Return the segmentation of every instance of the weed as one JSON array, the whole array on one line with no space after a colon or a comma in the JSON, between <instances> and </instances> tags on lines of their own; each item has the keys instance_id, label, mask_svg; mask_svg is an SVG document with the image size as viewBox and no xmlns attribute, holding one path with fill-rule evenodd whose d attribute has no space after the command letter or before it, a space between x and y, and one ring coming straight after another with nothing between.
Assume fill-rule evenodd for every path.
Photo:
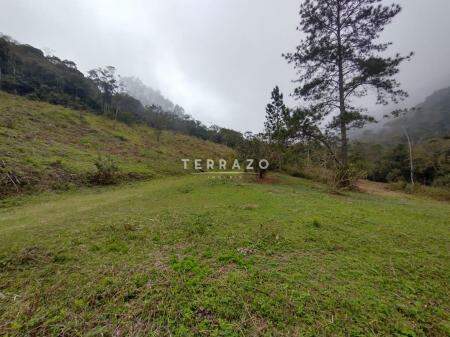
<instances>
[{"instance_id":1,"label":"weed","mask_svg":"<svg viewBox=\"0 0 450 337\"><path fill-rule=\"evenodd\" d=\"M318 229L321 228L321 223L316 219L314 219L311 224L312 226L313 227Z\"/></svg>"}]
</instances>

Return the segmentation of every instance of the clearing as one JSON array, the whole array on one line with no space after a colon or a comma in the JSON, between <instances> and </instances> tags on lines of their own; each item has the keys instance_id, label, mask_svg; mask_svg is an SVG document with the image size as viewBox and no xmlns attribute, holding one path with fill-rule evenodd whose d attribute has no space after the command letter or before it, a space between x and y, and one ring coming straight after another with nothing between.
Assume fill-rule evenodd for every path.
<instances>
[{"instance_id":1,"label":"clearing","mask_svg":"<svg viewBox=\"0 0 450 337\"><path fill-rule=\"evenodd\" d=\"M397 195L382 196L359 193L329 194L324 187L301 179L278 176L274 184L258 184L245 181L239 177L193 175L136 183L124 186L45 194L6 199L0 209L0 335L15 336L385 336L448 336L450 329L449 313L450 245L450 207L448 203Z\"/></svg>"}]
</instances>

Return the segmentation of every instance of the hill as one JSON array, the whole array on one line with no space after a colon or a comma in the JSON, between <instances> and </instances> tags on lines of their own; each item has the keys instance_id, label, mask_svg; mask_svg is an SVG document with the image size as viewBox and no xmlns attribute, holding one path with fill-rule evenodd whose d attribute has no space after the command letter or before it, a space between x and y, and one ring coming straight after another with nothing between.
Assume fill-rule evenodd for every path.
<instances>
[{"instance_id":1,"label":"hill","mask_svg":"<svg viewBox=\"0 0 450 337\"><path fill-rule=\"evenodd\" d=\"M88 71L88 77L79 71L75 62L68 60L62 60L56 56L50 55L45 55L43 51L30 45L20 43L8 36L0 34L0 89L9 93L55 104L59 104L79 110L85 110L127 123L139 123L159 129L169 130L231 146L242 140L243 136L240 132L215 126L208 127L185 112L183 108L162 96L160 92L145 85L137 78L119 76L115 67L111 66L101 67Z\"/></svg>"},{"instance_id":2,"label":"hill","mask_svg":"<svg viewBox=\"0 0 450 337\"><path fill-rule=\"evenodd\" d=\"M184 176L138 183L128 186L23 197L10 200L9 204L19 205L0 209L0 335L11 336L326 336L448 336L450 329L448 281L450 277L449 204L402 195L379 196L357 193L329 194L324 187L304 180L279 176L271 177L272 184L258 184L241 180L209 179L203 176Z\"/></svg>"},{"instance_id":3,"label":"hill","mask_svg":"<svg viewBox=\"0 0 450 337\"><path fill-rule=\"evenodd\" d=\"M392 120L379 127L374 127L355 133L355 139L377 142L392 143L404 138L404 133L403 128L405 128L414 140L420 142L432 138L450 137L450 87L436 91L427 97L423 103L419 104L408 112L405 117Z\"/></svg>"},{"instance_id":4,"label":"hill","mask_svg":"<svg viewBox=\"0 0 450 337\"><path fill-rule=\"evenodd\" d=\"M422 103L415 107L415 109L410 112L405 119L394 120L386 124L386 132L391 133L401 134L401 128L402 126L406 127L413 137L417 139L424 139L428 138L450 136L450 87L435 92L431 95Z\"/></svg>"},{"instance_id":5,"label":"hill","mask_svg":"<svg viewBox=\"0 0 450 337\"><path fill-rule=\"evenodd\" d=\"M87 113L0 92L0 179L1 195L25 190L46 189L64 189L74 185L89 184L89 179L96 170L95 163L98 159L111 157L118 165L122 179L142 179L183 173L181 158L227 158L233 156L233 151L228 147L177 133L152 129L143 124L128 125L108 118ZM17 180L14 184L9 177Z\"/></svg>"},{"instance_id":6,"label":"hill","mask_svg":"<svg viewBox=\"0 0 450 337\"><path fill-rule=\"evenodd\" d=\"M78 70L74 62L67 60L62 60L55 56L47 56L39 49L26 44L21 44L9 37L0 34L0 89L18 95L27 96L31 98L43 100L56 104L68 105L78 108L87 108L96 110L100 110L100 92L93 82L84 76L84 74Z\"/></svg>"}]
</instances>

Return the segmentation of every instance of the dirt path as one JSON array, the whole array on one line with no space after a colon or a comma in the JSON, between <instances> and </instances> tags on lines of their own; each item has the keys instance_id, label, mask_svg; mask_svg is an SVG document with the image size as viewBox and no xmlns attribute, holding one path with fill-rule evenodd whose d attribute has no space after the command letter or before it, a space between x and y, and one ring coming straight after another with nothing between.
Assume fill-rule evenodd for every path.
<instances>
[{"instance_id":1,"label":"dirt path","mask_svg":"<svg viewBox=\"0 0 450 337\"><path fill-rule=\"evenodd\" d=\"M393 191L388 188L388 184L384 183L376 182L365 180L359 180L357 183L357 187L363 192L376 195L383 196L395 196L400 197L405 196L405 193L400 192L396 191Z\"/></svg>"}]
</instances>

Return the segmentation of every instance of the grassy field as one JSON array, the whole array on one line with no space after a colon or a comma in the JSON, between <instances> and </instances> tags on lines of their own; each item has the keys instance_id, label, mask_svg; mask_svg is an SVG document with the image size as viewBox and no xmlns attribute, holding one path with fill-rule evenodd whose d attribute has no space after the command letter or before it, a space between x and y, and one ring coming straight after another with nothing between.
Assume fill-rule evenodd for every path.
<instances>
[{"instance_id":1,"label":"grassy field","mask_svg":"<svg viewBox=\"0 0 450 337\"><path fill-rule=\"evenodd\" d=\"M118 165L124 180L137 179L145 179L184 173L180 158L232 158L235 152L225 146L170 132L163 131L158 142L155 130L143 125L128 125L86 112L77 111L0 92L0 195L25 191L53 189L63 190L89 183L89 178L96 170L94 164L99 157L110 156ZM3 171L13 173L20 181L20 191L2 175Z\"/></svg>"},{"instance_id":2,"label":"grassy field","mask_svg":"<svg viewBox=\"0 0 450 337\"><path fill-rule=\"evenodd\" d=\"M7 199L0 210L0 334L4 336L448 336L450 332L449 303L450 256L450 204L394 194L383 196L358 193L330 194L323 187L304 180L280 176L272 184L258 184L239 179L216 178L196 175L144 182L118 187L100 188Z\"/></svg>"}]
</instances>

